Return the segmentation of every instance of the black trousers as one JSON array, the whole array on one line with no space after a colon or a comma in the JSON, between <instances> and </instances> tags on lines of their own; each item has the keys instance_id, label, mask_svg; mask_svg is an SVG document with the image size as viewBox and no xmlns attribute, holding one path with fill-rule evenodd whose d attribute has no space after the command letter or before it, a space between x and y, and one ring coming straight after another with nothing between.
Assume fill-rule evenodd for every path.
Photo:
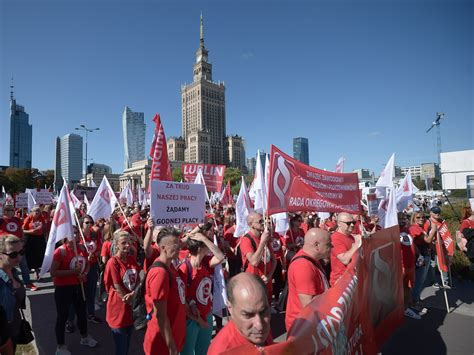
<instances>
[{"instance_id":1,"label":"black trousers","mask_svg":"<svg viewBox=\"0 0 474 355\"><path fill-rule=\"evenodd\" d=\"M77 324L81 335L86 336L87 334L87 325L86 302L83 298L80 285L68 285L66 286L56 286L55 291L55 299L57 314L55 329L57 344L60 345L65 344L65 327L69 312L70 306L73 305L76 312L77 320Z\"/></svg>"},{"instance_id":2,"label":"black trousers","mask_svg":"<svg viewBox=\"0 0 474 355\"><path fill-rule=\"evenodd\" d=\"M273 294L276 301L278 301L280 293L283 289L285 284L282 273L282 265L281 261L277 259L277 262L274 274L273 275L274 284L273 285Z\"/></svg>"}]
</instances>

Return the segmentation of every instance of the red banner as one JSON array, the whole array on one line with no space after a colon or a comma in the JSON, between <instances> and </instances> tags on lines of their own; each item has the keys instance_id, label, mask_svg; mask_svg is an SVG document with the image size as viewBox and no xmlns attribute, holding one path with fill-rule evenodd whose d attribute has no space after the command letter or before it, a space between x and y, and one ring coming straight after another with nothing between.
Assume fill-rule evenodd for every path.
<instances>
[{"instance_id":1,"label":"red banner","mask_svg":"<svg viewBox=\"0 0 474 355\"><path fill-rule=\"evenodd\" d=\"M285 354L376 354L388 338L404 320L403 290L399 235L399 226L379 231L370 238L364 240L359 256L354 257L346 272L333 287L314 299L308 306L304 308L289 330L286 341L265 348L263 353L276 355ZM254 346L237 348L227 354L238 353L247 355L262 354Z\"/></svg>"},{"instance_id":2,"label":"red banner","mask_svg":"<svg viewBox=\"0 0 474 355\"><path fill-rule=\"evenodd\" d=\"M339 212L360 213L360 196L357 173L338 173L321 170L304 164L292 158L272 145L270 156L270 164L268 196L268 215L281 212L304 211Z\"/></svg>"},{"instance_id":3,"label":"red banner","mask_svg":"<svg viewBox=\"0 0 474 355\"><path fill-rule=\"evenodd\" d=\"M451 235L447 225L445 221L444 220L438 228L439 235L440 235L443 241L444 248L445 248L447 253L449 256L453 256L454 254L455 249L453 239Z\"/></svg>"},{"instance_id":4,"label":"red banner","mask_svg":"<svg viewBox=\"0 0 474 355\"><path fill-rule=\"evenodd\" d=\"M185 182L194 183L197 174L200 168L201 169L205 182L207 190L213 192L221 192L224 177L225 169L225 165L199 164L193 164L185 163L181 165L184 177Z\"/></svg>"},{"instance_id":5,"label":"red banner","mask_svg":"<svg viewBox=\"0 0 474 355\"><path fill-rule=\"evenodd\" d=\"M153 159L152 163L150 180L173 181L172 176L171 169L168 157L167 148L167 144L163 126L161 123L160 116L158 113L153 120L155 123L155 131L154 135L151 149L150 154Z\"/></svg>"}]
</instances>

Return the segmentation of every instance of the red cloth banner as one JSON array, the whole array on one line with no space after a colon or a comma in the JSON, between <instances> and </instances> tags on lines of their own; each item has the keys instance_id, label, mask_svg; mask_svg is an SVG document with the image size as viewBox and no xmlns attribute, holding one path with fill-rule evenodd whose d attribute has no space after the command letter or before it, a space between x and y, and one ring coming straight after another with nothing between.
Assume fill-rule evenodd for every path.
<instances>
[{"instance_id":1,"label":"red cloth banner","mask_svg":"<svg viewBox=\"0 0 474 355\"><path fill-rule=\"evenodd\" d=\"M286 341L266 347L262 353L274 355L289 354L376 354L388 338L404 320L403 288L399 234L399 227L395 226L379 231L370 238L364 240L359 254L354 256L345 273L332 288L314 299L302 311L289 330ZM262 354L253 346L239 348L224 354Z\"/></svg>"},{"instance_id":2,"label":"red cloth banner","mask_svg":"<svg viewBox=\"0 0 474 355\"><path fill-rule=\"evenodd\" d=\"M292 158L272 145L270 156L270 165L268 195L268 215L281 212L304 211L339 212L360 213L360 195L358 183L358 177L356 173L338 173L321 170L304 164Z\"/></svg>"},{"instance_id":3,"label":"red cloth banner","mask_svg":"<svg viewBox=\"0 0 474 355\"><path fill-rule=\"evenodd\" d=\"M233 199L232 197L230 184L230 180L228 180L227 184L221 197L220 201L222 204L223 205L228 205L233 203Z\"/></svg>"},{"instance_id":4,"label":"red cloth banner","mask_svg":"<svg viewBox=\"0 0 474 355\"><path fill-rule=\"evenodd\" d=\"M452 236L451 235L447 225L445 221L444 220L438 228L438 231L441 238L443 242L444 247L446 251L449 256L453 256L454 254L455 248Z\"/></svg>"},{"instance_id":5,"label":"red cloth banner","mask_svg":"<svg viewBox=\"0 0 474 355\"><path fill-rule=\"evenodd\" d=\"M201 164L195 164L185 163L181 165L184 177L185 182L194 183L197 174L200 168L201 169L205 182L207 190L213 192L221 192L224 177L225 169L225 165Z\"/></svg>"},{"instance_id":6,"label":"red cloth banner","mask_svg":"<svg viewBox=\"0 0 474 355\"><path fill-rule=\"evenodd\" d=\"M168 157L167 148L167 144L163 126L161 123L160 115L156 114L153 120L155 123L155 129L150 155L153 159L152 164L150 180L173 181L172 176L171 169Z\"/></svg>"}]
</instances>

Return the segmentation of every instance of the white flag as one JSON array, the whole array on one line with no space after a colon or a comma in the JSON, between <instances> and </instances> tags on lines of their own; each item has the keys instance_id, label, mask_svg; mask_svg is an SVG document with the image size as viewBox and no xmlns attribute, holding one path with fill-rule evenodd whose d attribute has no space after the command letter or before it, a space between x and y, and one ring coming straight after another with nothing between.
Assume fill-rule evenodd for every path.
<instances>
[{"instance_id":1,"label":"white flag","mask_svg":"<svg viewBox=\"0 0 474 355\"><path fill-rule=\"evenodd\" d=\"M413 202L413 196L418 190L412 181L410 171L408 171L406 175L400 184L396 191L396 199L397 207L398 211L402 211L408 207L411 202Z\"/></svg>"},{"instance_id":2,"label":"white flag","mask_svg":"<svg viewBox=\"0 0 474 355\"><path fill-rule=\"evenodd\" d=\"M288 216L286 212L282 212L280 213L274 214L271 216L274 222L275 228L275 232L281 235L285 234L289 228L289 221Z\"/></svg>"},{"instance_id":3,"label":"white flag","mask_svg":"<svg viewBox=\"0 0 474 355\"><path fill-rule=\"evenodd\" d=\"M213 308L212 313L222 317L222 310L227 307L227 301L226 286L223 272L222 268L222 264L218 264L215 268L213 278ZM217 247L217 240L214 234L214 243Z\"/></svg>"},{"instance_id":4,"label":"white flag","mask_svg":"<svg viewBox=\"0 0 474 355\"><path fill-rule=\"evenodd\" d=\"M88 213L95 221L101 218L108 220L114 210L117 199L105 175L96 193L89 209Z\"/></svg>"},{"instance_id":5,"label":"white flag","mask_svg":"<svg viewBox=\"0 0 474 355\"><path fill-rule=\"evenodd\" d=\"M265 214L267 205L266 200L266 192L267 192L265 184L264 173L260 156L260 152L258 150L257 157L256 166L254 179L250 188L249 193L250 198L254 201L254 211L261 214Z\"/></svg>"},{"instance_id":6,"label":"white flag","mask_svg":"<svg viewBox=\"0 0 474 355\"><path fill-rule=\"evenodd\" d=\"M87 194L84 194L84 202L86 205L86 210L89 211L90 207L90 203L88 199Z\"/></svg>"},{"instance_id":7,"label":"white flag","mask_svg":"<svg viewBox=\"0 0 474 355\"><path fill-rule=\"evenodd\" d=\"M394 152L388 161L384 169L381 173L379 179L377 180L376 187L392 187L393 185L394 171L394 164L395 154Z\"/></svg>"},{"instance_id":8,"label":"white flag","mask_svg":"<svg viewBox=\"0 0 474 355\"><path fill-rule=\"evenodd\" d=\"M34 198L32 193L31 193L30 189L27 189L28 201L28 212L32 212L31 211L36 204L36 202Z\"/></svg>"},{"instance_id":9,"label":"white flag","mask_svg":"<svg viewBox=\"0 0 474 355\"><path fill-rule=\"evenodd\" d=\"M336 165L336 169L335 172L338 173L343 173L345 159L344 157L340 157Z\"/></svg>"},{"instance_id":10,"label":"white flag","mask_svg":"<svg viewBox=\"0 0 474 355\"><path fill-rule=\"evenodd\" d=\"M381 201L379 207L379 225L383 228L388 228L393 226L398 225L397 210L395 194L395 188L390 188L388 194L389 196Z\"/></svg>"},{"instance_id":11,"label":"white flag","mask_svg":"<svg viewBox=\"0 0 474 355\"><path fill-rule=\"evenodd\" d=\"M5 197L6 195L5 187L2 185L2 196Z\"/></svg>"},{"instance_id":12,"label":"white flag","mask_svg":"<svg viewBox=\"0 0 474 355\"><path fill-rule=\"evenodd\" d=\"M119 198L120 202L125 201L126 201L127 205L129 206L133 205L133 194L130 185L130 181L128 181L124 188L121 192L119 196Z\"/></svg>"},{"instance_id":13,"label":"white flag","mask_svg":"<svg viewBox=\"0 0 474 355\"><path fill-rule=\"evenodd\" d=\"M75 195L72 189L70 192L70 205L71 205L73 209L79 208L81 204L81 202Z\"/></svg>"},{"instance_id":14,"label":"white flag","mask_svg":"<svg viewBox=\"0 0 474 355\"><path fill-rule=\"evenodd\" d=\"M93 179L91 179L90 182L90 187L97 187L97 186Z\"/></svg>"},{"instance_id":15,"label":"white flag","mask_svg":"<svg viewBox=\"0 0 474 355\"><path fill-rule=\"evenodd\" d=\"M71 217L71 212L69 206L67 185L63 185L59 197L52 221L49 236L43 261L41 269L40 276L44 276L50 269L53 259L56 243L66 238L70 240L74 240L74 234Z\"/></svg>"},{"instance_id":16,"label":"white flag","mask_svg":"<svg viewBox=\"0 0 474 355\"><path fill-rule=\"evenodd\" d=\"M205 197L205 201L209 201L209 197L207 189L201 168L199 168L196 176L194 182L194 184L199 184L204 185Z\"/></svg>"},{"instance_id":17,"label":"white flag","mask_svg":"<svg viewBox=\"0 0 474 355\"><path fill-rule=\"evenodd\" d=\"M240 237L249 231L249 227L247 223L247 217L252 210L250 203L250 199L248 195L247 189L244 178L242 177L241 185L239 193L236 204L236 225L234 233L234 237Z\"/></svg>"}]
</instances>

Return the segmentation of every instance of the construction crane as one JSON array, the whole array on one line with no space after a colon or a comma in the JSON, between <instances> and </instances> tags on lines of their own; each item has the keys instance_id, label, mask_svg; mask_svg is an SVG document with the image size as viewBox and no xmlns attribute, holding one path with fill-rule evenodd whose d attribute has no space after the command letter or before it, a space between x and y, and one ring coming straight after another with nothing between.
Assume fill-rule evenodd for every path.
<instances>
[{"instance_id":1,"label":"construction crane","mask_svg":"<svg viewBox=\"0 0 474 355\"><path fill-rule=\"evenodd\" d=\"M437 150L438 164L440 165L441 144L440 122L444 117L444 113L440 112L437 112L435 121L433 122L431 126L425 133L429 133L434 127L436 127L437 137Z\"/></svg>"}]
</instances>

